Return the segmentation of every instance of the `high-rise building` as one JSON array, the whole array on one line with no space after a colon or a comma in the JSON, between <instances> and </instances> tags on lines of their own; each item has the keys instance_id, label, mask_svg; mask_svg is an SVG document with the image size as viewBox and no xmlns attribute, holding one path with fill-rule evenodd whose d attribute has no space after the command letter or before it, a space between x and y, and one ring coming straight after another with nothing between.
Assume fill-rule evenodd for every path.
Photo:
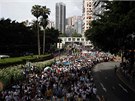
<instances>
[{"instance_id":1,"label":"high-rise building","mask_svg":"<svg viewBox=\"0 0 135 101\"><path fill-rule=\"evenodd\" d=\"M56 24L55 22L56 28L57 29L62 33L65 33L66 17L66 5L64 3L60 2L61 3L56 3L56 19L55 20Z\"/></svg>"},{"instance_id":2,"label":"high-rise building","mask_svg":"<svg viewBox=\"0 0 135 101\"><path fill-rule=\"evenodd\" d=\"M54 27L54 22L52 21L48 21L48 23L47 27L49 28Z\"/></svg>"},{"instance_id":3,"label":"high-rise building","mask_svg":"<svg viewBox=\"0 0 135 101\"><path fill-rule=\"evenodd\" d=\"M77 34L82 34L82 16L71 16L73 17L68 17L67 19L67 23L66 23L67 25L66 30L66 34L68 31L68 35L70 35L75 32L79 33ZM70 32L70 33L69 34L69 32ZM72 33L71 34L71 32L72 32Z\"/></svg>"},{"instance_id":4,"label":"high-rise building","mask_svg":"<svg viewBox=\"0 0 135 101\"><path fill-rule=\"evenodd\" d=\"M74 26L75 30L78 34L82 34L82 24L83 20L82 22L82 16L77 16L77 18Z\"/></svg>"},{"instance_id":5,"label":"high-rise building","mask_svg":"<svg viewBox=\"0 0 135 101\"><path fill-rule=\"evenodd\" d=\"M68 17L67 20L67 25L72 26L74 26L78 18L78 16L71 16L73 17Z\"/></svg>"},{"instance_id":6,"label":"high-rise building","mask_svg":"<svg viewBox=\"0 0 135 101\"><path fill-rule=\"evenodd\" d=\"M66 32L65 32L67 36L72 36L72 35L75 31L74 27L70 25L66 25Z\"/></svg>"},{"instance_id":7,"label":"high-rise building","mask_svg":"<svg viewBox=\"0 0 135 101\"><path fill-rule=\"evenodd\" d=\"M90 24L93 19L93 18L92 15L93 17L92 8L92 4L93 0L83 0L83 33L90 28Z\"/></svg>"}]
</instances>

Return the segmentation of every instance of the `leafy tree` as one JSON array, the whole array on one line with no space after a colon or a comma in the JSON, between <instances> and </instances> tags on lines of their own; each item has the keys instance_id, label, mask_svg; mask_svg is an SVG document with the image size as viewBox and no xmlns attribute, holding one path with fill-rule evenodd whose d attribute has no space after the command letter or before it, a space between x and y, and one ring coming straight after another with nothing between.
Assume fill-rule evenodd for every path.
<instances>
[{"instance_id":1,"label":"leafy tree","mask_svg":"<svg viewBox=\"0 0 135 101\"><path fill-rule=\"evenodd\" d=\"M135 31L134 27L135 27L135 7L135 2L131 1L124 1L126 2L120 1L111 1L105 2L107 4L103 6L104 8L105 9L106 9L102 15L99 15L100 19L99 19L92 21L91 25L91 29L90 29L85 32L85 36L92 41L93 44L99 48L105 51L109 51L113 53L115 53L121 51L133 50L135 47L134 48L135 41L134 41L128 36L132 36L132 35ZM130 59L132 61L134 61L134 58ZM133 52L132 57L134 57L134 53ZM131 64L132 66L130 67L133 67L133 62Z\"/></svg>"},{"instance_id":2,"label":"leafy tree","mask_svg":"<svg viewBox=\"0 0 135 101\"><path fill-rule=\"evenodd\" d=\"M35 35L31 29L30 27L26 26L22 23L19 23L15 21L11 21L10 19L4 19L4 18L0 20L0 33L2 37L0 37L0 54L8 54L12 56L17 56L22 54L22 53L27 51L28 52L34 52L36 42L35 44Z\"/></svg>"},{"instance_id":3,"label":"leafy tree","mask_svg":"<svg viewBox=\"0 0 135 101\"><path fill-rule=\"evenodd\" d=\"M128 35L132 34L134 31L133 26L134 28L134 20L133 18L135 15L133 12L135 7L135 2L123 2L119 1L119 2L114 1L110 2L110 1L105 3L107 4L103 6L106 10L105 11L101 16L100 14L100 19L94 20L91 24L91 26L92 28L86 31L85 36L92 41L94 45L106 51L117 52L122 49L124 45L124 41L126 40ZM133 19L128 19L131 17ZM130 21L130 25L129 23ZM123 9L124 8L126 9Z\"/></svg>"},{"instance_id":4,"label":"leafy tree","mask_svg":"<svg viewBox=\"0 0 135 101\"><path fill-rule=\"evenodd\" d=\"M50 46L54 46L55 49L58 42L59 42L58 38L60 33L59 32L56 28L55 30L52 26L52 28L47 28L46 31L46 35L45 39L46 43L46 47L48 51L53 47Z\"/></svg>"}]
</instances>

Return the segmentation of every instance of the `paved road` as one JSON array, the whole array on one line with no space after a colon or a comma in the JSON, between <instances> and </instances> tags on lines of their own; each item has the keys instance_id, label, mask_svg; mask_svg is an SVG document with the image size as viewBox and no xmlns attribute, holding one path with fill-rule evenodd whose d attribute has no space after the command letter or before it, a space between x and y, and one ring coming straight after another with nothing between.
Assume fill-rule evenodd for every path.
<instances>
[{"instance_id":1,"label":"paved road","mask_svg":"<svg viewBox=\"0 0 135 101\"><path fill-rule=\"evenodd\" d=\"M133 92L118 79L114 71L114 67L115 65L119 65L119 63L117 62L103 62L105 63L101 63L95 66L96 67L92 70L94 71L93 76L94 74L95 82L98 90L97 94L98 94L97 98L98 97L102 95L105 97L106 101L135 101L135 93Z\"/></svg>"}]
</instances>

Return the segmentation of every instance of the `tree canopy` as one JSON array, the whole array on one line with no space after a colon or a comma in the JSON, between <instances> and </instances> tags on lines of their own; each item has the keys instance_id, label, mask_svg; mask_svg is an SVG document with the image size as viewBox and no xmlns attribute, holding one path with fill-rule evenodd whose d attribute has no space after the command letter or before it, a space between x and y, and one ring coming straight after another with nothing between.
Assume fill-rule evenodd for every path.
<instances>
[{"instance_id":1,"label":"tree canopy","mask_svg":"<svg viewBox=\"0 0 135 101\"><path fill-rule=\"evenodd\" d=\"M33 21L33 24L31 26L27 26L23 23L25 22L20 23L15 21L11 21L10 19L6 19L2 18L1 20L0 18L0 36L1 34L0 41L0 54L6 54L12 56L19 56L23 55L28 52L36 54L37 48L37 34L35 30L36 30L36 21ZM45 36L46 44L46 50L48 50L52 49L52 45L54 49L55 47L56 49L56 44L58 41L59 31L53 28L47 28L46 31L46 38ZM43 30L39 29L40 39L43 39ZM41 40L40 46L42 46L42 41L44 40Z\"/></svg>"},{"instance_id":2,"label":"tree canopy","mask_svg":"<svg viewBox=\"0 0 135 101\"><path fill-rule=\"evenodd\" d=\"M105 10L103 14L101 15L97 15L101 18L96 20L95 20L90 24L91 28L85 32L85 36L92 41L93 44L99 48L105 51L116 52L117 52L123 48L124 47L128 49L130 49L132 48L134 43L128 41L131 41L131 37L130 39L127 37L132 35L135 31L135 11L135 2L131 1L124 1L126 2L120 1L107 1L109 2L104 2L107 4L103 6Z\"/></svg>"},{"instance_id":3,"label":"tree canopy","mask_svg":"<svg viewBox=\"0 0 135 101\"><path fill-rule=\"evenodd\" d=\"M0 21L0 36L1 34L0 41L0 54L8 53L10 56L10 54L13 55L11 54L19 55L24 52L29 52L33 51L34 53L34 49L36 44L35 41L36 43L35 39L36 41L36 36L33 31L32 31L30 27L26 27L23 23L19 23L15 21L11 21L10 19L6 19L2 18Z\"/></svg>"},{"instance_id":4,"label":"tree canopy","mask_svg":"<svg viewBox=\"0 0 135 101\"><path fill-rule=\"evenodd\" d=\"M32 15L33 15L38 19L41 15L42 11L41 13L41 6L39 5L35 5L33 6L32 7L31 11Z\"/></svg>"},{"instance_id":5,"label":"tree canopy","mask_svg":"<svg viewBox=\"0 0 135 101\"><path fill-rule=\"evenodd\" d=\"M46 29L46 37L45 37L45 40L46 42L45 43L46 43L46 47L49 52L51 50L52 51L52 48L53 48L53 50L56 48L57 45L57 43L59 41L58 38L60 33L59 32L57 29L54 29L53 27L52 28L48 28ZM53 46L53 47L52 47Z\"/></svg>"}]
</instances>

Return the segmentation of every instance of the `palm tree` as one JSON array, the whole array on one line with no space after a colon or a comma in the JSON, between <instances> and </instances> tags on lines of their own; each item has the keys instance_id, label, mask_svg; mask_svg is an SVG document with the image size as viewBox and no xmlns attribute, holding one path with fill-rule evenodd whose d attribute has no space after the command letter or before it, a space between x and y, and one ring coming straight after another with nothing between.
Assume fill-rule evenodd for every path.
<instances>
[{"instance_id":1,"label":"palm tree","mask_svg":"<svg viewBox=\"0 0 135 101\"><path fill-rule=\"evenodd\" d=\"M41 13L42 13L41 16L42 16L41 21L41 25L42 25L44 30L43 33L43 55L45 52L45 31L46 27L48 24L48 15L50 15L50 9L48 8L45 7L47 6L42 6Z\"/></svg>"},{"instance_id":2,"label":"palm tree","mask_svg":"<svg viewBox=\"0 0 135 101\"><path fill-rule=\"evenodd\" d=\"M31 12L33 16L35 16L37 19L37 37L38 51L38 55L40 55L40 42L39 29L38 19L41 15L41 6L39 5L36 5L32 6Z\"/></svg>"}]
</instances>

